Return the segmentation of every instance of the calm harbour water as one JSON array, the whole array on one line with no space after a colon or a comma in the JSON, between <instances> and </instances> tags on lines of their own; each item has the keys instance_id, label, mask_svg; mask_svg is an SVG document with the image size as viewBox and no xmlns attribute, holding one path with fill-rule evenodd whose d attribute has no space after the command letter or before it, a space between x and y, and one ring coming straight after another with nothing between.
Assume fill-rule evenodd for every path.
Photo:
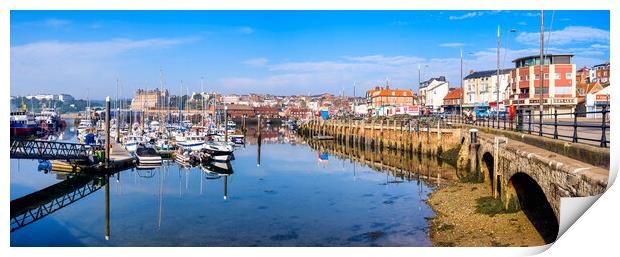
<instances>
[{"instance_id":1,"label":"calm harbour water","mask_svg":"<svg viewBox=\"0 0 620 257\"><path fill-rule=\"evenodd\" d=\"M105 187L39 220L12 232L10 238L12 246L430 246L427 219L435 215L424 201L435 186L426 180L404 179L343 157L338 157L323 150L317 151L297 137L294 143L289 142L296 137L283 128L272 128L276 136L266 137L260 151L260 166L256 166L258 145L252 144L235 150L235 160L231 162L234 173L227 178L227 199L224 198L224 178L211 179L198 167L184 169L171 162L151 171L131 169L114 174L109 178L110 226L110 239L105 240ZM37 171L37 160L11 160L11 200L24 196L60 182L67 176Z\"/></svg>"}]
</instances>

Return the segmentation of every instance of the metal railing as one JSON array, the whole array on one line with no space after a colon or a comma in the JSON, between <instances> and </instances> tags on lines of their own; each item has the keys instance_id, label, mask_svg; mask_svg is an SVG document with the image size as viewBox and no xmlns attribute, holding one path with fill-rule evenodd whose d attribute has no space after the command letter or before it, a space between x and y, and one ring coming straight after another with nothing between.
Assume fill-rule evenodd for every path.
<instances>
[{"instance_id":1,"label":"metal railing","mask_svg":"<svg viewBox=\"0 0 620 257\"><path fill-rule=\"evenodd\" d=\"M64 160L72 160L77 159L84 160L88 160L90 156L94 155L96 151L100 151L105 148L101 145L89 145L73 143L69 143L49 141L29 140L11 140L10 154L10 158L15 159L40 159L51 160L55 159Z\"/></svg>"},{"instance_id":2,"label":"metal railing","mask_svg":"<svg viewBox=\"0 0 620 257\"><path fill-rule=\"evenodd\" d=\"M554 139L562 140L574 143L582 143L604 147L610 147L610 140L609 135L610 131L609 108L604 106L600 111L594 111L561 113L555 112L546 114L529 110L522 110L511 117L506 113L500 113L499 118L494 115L487 117L470 118L456 114L444 115L443 118L448 122L455 124L467 124L475 126L506 130L548 137Z\"/></svg>"},{"instance_id":3,"label":"metal railing","mask_svg":"<svg viewBox=\"0 0 620 257\"><path fill-rule=\"evenodd\" d=\"M103 185L100 179L96 177L90 177L78 176L66 180L39 191L11 201L10 227L10 231L13 232L39 220L87 196L100 189Z\"/></svg>"}]
</instances>

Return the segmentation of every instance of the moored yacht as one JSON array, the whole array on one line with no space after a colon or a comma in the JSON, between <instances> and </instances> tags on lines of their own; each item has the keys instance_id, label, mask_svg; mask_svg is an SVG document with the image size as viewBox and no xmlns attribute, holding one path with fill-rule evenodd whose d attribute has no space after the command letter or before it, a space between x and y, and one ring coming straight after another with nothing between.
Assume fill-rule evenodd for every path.
<instances>
[{"instance_id":1,"label":"moored yacht","mask_svg":"<svg viewBox=\"0 0 620 257\"><path fill-rule=\"evenodd\" d=\"M152 166L157 166L161 165L162 161L161 157L153 147L138 146L135 152L136 156L140 165L145 166L143 165Z\"/></svg>"},{"instance_id":2,"label":"moored yacht","mask_svg":"<svg viewBox=\"0 0 620 257\"><path fill-rule=\"evenodd\" d=\"M228 161L233 159L233 153L234 149L233 146L225 142L209 142L204 145L203 152L208 156L210 160L222 162Z\"/></svg>"},{"instance_id":3,"label":"moored yacht","mask_svg":"<svg viewBox=\"0 0 620 257\"><path fill-rule=\"evenodd\" d=\"M134 135L128 135L130 136L126 137L124 144L125 149L130 152L134 152L137 150L138 144L142 142L142 137Z\"/></svg>"},{"instance_id":4,"label":"moored yacht","mask_svg":"<svg viewBox=\"0 0 620 257\"><path fill-rule=\"evenodd\" d=\"M186 149L190 149L193 151L199 151L204 147L205 143L204 137L199 135L192 135L184 137L184 141L178 142L177 143L180 148Z\"/></svg>"},{"instance_id":5,"label":"moored yacht","mask_svg":"<svg viewBox=\"0 0 620 257\"><path fill-rule=\"evenodd\" d=\"M77 130L78 128L78 133L82 133L84 131L88 129L94 128L92 121L93 120L87 119L82 119L79 124Z\"/></svg>"}]
</instances>

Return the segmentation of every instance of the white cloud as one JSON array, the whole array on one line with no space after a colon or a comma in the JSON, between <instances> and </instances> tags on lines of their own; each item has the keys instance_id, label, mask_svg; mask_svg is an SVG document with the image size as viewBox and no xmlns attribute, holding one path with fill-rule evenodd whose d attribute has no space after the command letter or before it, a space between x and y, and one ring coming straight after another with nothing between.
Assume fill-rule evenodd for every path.
<instances>
[{"instance_id":1,"label":"white cloud","mask_svg":"<svg viewBox=\"0 0 620 257\"><path fill-rule=\"evenodd\" d=\"M568 26L561 30L552 31L550 38L550 44L555 45L564 45L576 43L608 43L610 39L610 33L609 31L591 27L579 26ZM517 41L524 44L535 45L539 44L539 39L540 37L539 32L521 32L516 39ZM545 37L549 37L549 33L545 33Z\"/></svg>"},{"instance_id":2,"label":"white cloud","mask_svg":"<svg viewBox=\"0 0 620 257\"><path fill-rule=\"evenodd\" d=\"M477 16L481 16L484 15L484 12L480 12L482 11L478 12L471 12L458 16L449 16L449 19L452 20L459 20L463 19L472 18Z\"/></svg>"},{"instance_id":3,"label":"white cloud","mask_svg":"<svg viewBox=\"0 0 620 257\"><path fill-rule=\"evenodd\" d=\"M48 19L43 22L43 25L49 27L56 29L64 27L69 25L70 23L71 25L71 21L67 20L66 20L51 18L52 19Z\"/></svg>"},{"instance_id":4,"label":"white cloud","mask_svg":"<svg viewBox=\"0 0 620 257\"><path fill-rule=\"evenodd\" d=\"M593 44L589 47L593 48L602 49L609 49L609 45L596 44Z\"/></svg>"},{"instance_id":5,"label":"white cloud","mask_svg":"<svg viewBox=\"0 0 620 257\"><path fill-rule=\"evenodd\" d=\"M410 25L410 22L404 21L395 21L389 24L392 26L406 26Z\"/></svg>"},{"instance_id":6,"label":"white cloud","mask_svg":"<svg viewBox=\"0 0 620 257\"><path fill-rule=\"evenodd\" d=\"M517 22L517 24L523 26L527 25L527 23L523 21L519 22Z\"/></svg>"},{"instance_id":7,"label":"white cloud","mask_svg":"<svg viewBox=\"0 0 620 257\"><path fill-rule=\"evenodd\" d=\"M217 81L219 87L230 92L246 93L255 92L261 93L272 92L282 92L282 94L312 94L325 92L338 93L344 88L346 94L352 94L352 82L357 82L359 92L385 83L385 79L389 78L391 86L402 88L411 88L417 91L418 83L418 67L421 66L422 81L431 77L445 76L451 83L452 88L458 86L460 79L460 60L459 56L448 58L427 58L416 56L399 55L395 56L375 55L365 55L361 56L346 56L338 58L310 61L292 61L265 65L266 72L264 76L249 77L243 76L223 78ZM497 61L496 48L487 48L465 56L464 65L464 75L470 70L495 70ZM549 48L547 53L575 53L574 63L579 66L601 63L606 59L604 50L585 47L583 48ZM534 47L523 49L500 49L500 65L502 69L514 67L512 60L520 57L539 54L539 48Z\"/></svg>"},{"instance_id":8,"label":"white cloud","mask_svg":"<svg viewBox=\"0 0 620 257\"><path fill-rule=\"evenodd\" d=\"M255 59L251 59L243 61L243 63L250 66L259 67L264 66L268 63L268 59L264 58L253 58Z\"/></svg>"},{"instance_id":9,"label":"white cloud","mask_svg":"<svg viewBox=\"0 0 620 257\"><path fill-rule=\"evenodd\" d=\"M438 46L442 47L446 47L455 48L461 47L465 45L464 43L453 42L451 43L443 43Z\"/></svg>"},{"instance_id":10,"label":"white cloud","mask_svg":"<svg viewBox=\"0 0 620 257\"><path fill-rule=\"evenodd\" d=\"M94 22L96 23L92 23L90 26L91 29L99 29L103 27L103 24L98 22Z\"/></svg>"},{"instance_id":11,"label":"white cloud","mask_svg":"<svg viewBox=\"0 0 620 257\"><path fill-rule=\"evenodd\" d=\"M114 39L105 41L79 42L44 41L25 44L11 47L11 94L17 94L32 93L32 89L39 89L51 93L69 93L81 97L85 95L84 89L90 85L96 85L105 90L110 89L110 94L113 89L108 86L122 70L123 65L128 62L123 54L144 50L155 50L195 41L198 38L153 38L140 40L126 39Z\"/></svg>"},{"instance_id":12,"label":"white cloud","mask_svg":"<svg viewBox=\"0 0 620 257\"><path fill-rule=\"evenodd\" d=\"M452 20L459 20L477 17L482 16L488 14L496 14L502 11L475 11L473 12L469 12L459 16L449 16L449 19Z\"/></svg>"},{"instance_id":13,"label":"white cloud","mask_svg":"<svg viewBox=\"0 0 620 257\"><path fill-rule=\"evenodd\" d=\"M250 34L254 33L254 29L250 27L242 27L237 29L237 32L245 34Z\"/></svg>"}]
</instances>

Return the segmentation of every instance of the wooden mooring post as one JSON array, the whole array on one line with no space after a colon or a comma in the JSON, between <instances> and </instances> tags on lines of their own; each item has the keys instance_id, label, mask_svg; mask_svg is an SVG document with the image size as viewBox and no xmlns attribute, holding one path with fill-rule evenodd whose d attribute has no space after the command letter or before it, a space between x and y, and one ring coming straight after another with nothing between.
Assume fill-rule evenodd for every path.
<instances>
[{"instance_id":1,"label":"wooden mooring post","mask_svg":"<svg viewBox=\"0 0 620 257\"><path fill-rule=\"evenodd\" d=\"M105 124L105 134L106 132L105 141L105 167L109 169L110 159L110 145L111 147L110 140L110 96L106 97L106 103Z\"/></svg>"}]
</instances>

